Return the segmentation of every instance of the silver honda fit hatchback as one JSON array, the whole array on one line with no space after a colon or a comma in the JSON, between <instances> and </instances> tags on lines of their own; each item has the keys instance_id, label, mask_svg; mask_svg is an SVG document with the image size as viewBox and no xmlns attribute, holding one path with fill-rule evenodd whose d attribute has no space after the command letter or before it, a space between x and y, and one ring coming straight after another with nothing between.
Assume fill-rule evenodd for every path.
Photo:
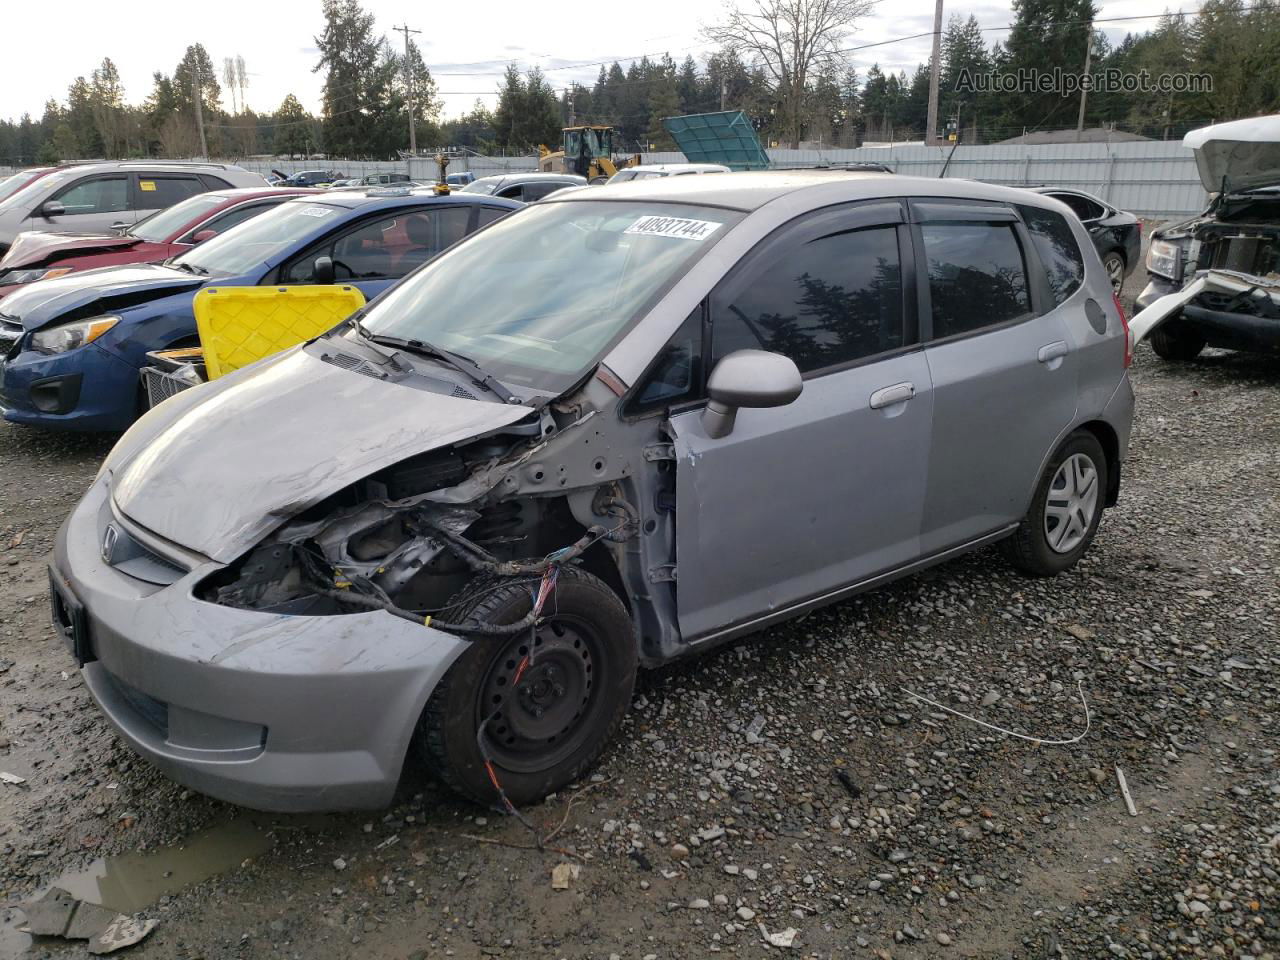
<instances>
[{"instance_id":1,"label":"silver honda fit hatchback","mask_svg":"<svg viewBox=\"0 0 1280 960\"><path fill-rule=\"evenodd\" d=\"M459 792L481 801L531 802L581 775L598 756L626 710L638 665L658 665L997 541L1015 566L1033 577L1057 574L1079 561L1116 497L1133 414L1128 328L1088 236L1066 206L1038 194L969 182L818 171L674 178L565 192L491 225L432 260L329 334L162 403L127 432L59 533L51 576L53 613L98 704L129 744L179 782L253 808L296 810L387 805L411 748Z\"/></svg>"}]
</instances>

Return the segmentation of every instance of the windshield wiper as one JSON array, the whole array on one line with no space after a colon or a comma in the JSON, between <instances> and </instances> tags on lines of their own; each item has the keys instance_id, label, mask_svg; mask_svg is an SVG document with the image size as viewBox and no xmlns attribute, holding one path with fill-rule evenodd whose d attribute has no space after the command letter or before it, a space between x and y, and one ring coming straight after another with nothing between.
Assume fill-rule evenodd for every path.
<instances>
[{"instance_id":1,"label":"windshield wiper","mask_svg":"<svg viewBox=\"0 0 1280 960\"><path fill-rule=\"evenodd\" d=\"M172 263L170 265L184 271L195 275L208 276L210 272L205 268L187 263Z\"/></svg>"},{"instance_id":2,"label":"windshield wiper","mask_svg":"<svg viewBox=\"0 0 1280 960\"><path fill-rule=\"evenodd\" d=\"M466 357L417 339L409 339L370 333L356 320L355 327L364 337L374 343L401 349L440 360L462 373L477 385L483 386L505 403L520 403L519 399L513 394L496 378L486 372L473 361Z\"/></svg>"}]
</instances>

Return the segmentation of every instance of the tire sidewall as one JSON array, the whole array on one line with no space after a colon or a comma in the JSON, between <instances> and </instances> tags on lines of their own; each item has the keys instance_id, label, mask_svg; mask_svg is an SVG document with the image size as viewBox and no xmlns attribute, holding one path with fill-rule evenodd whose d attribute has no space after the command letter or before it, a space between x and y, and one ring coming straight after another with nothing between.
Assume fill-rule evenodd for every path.
<instances>
[{"instance_id":1,"label":"tire sidewall","mask_svg":"<svg viewBox=\"0 0 1280 960\"><path fill-rule=\"evenodd\" d=\"M1104 452L1098 440L1089 432L1077 431L1061 444L1048 463L1036 488L1030 511L1027 516L1028 532L1027 542L1033 562L1046 574L1053 575L1064 571L1075 565L1092 544L1102 517L1108 480L1108 466ZM1045 533L1044 520L1050 485L1062 464L1075 454L1083 454L1092 461L1096 474L1098 489L1098 501L1089 528L1081 542L1069 552L1057 553L1048 543Z\"/></svg>"},{"instance_id":2,"label":"tire sidewall","mask_svg":"<svg viewBox=\"0 0 1280 960\"><path fill-rule=\"evenodd\" d=\"M637 668L633 624L623 605L605 584L576 570L573 575L561 574L547 609L560 610L573 619L587 624L599 640L601 652L594 676L601 705L596 724L577 751L542 772L526 773L505 770L495 761L496 772L509 800L518 805L535 801L579 778L594 763L620 722L630 702ZM511 637L476 638L449 671L440 733L451 774L470 795L498 800L477 741L477 702L493 662L507 649ZM486 622L512 623L527 615L530 607L529 587L513 587L495 605L487 605Z\"/></svg>"}]
</instances>

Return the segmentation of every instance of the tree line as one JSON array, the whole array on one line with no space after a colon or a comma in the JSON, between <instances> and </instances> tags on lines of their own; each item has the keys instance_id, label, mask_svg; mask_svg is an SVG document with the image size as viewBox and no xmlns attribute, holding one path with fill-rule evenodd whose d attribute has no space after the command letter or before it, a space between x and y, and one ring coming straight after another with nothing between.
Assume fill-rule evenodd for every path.
<instances>
[{"instance_id":1,"label":"tree line","mask_svg":"<svg viewBox=\"0 0 1280 960\"><path fill-rule=\"evenodd\" d=\"M416 138L419 146L456 145L482 151L526 152L559 144L561 127L572 122L614 125L621 149L647 151L675 148L661 123L664 117L724 109L744 111L767 144L853 147L866 140L918 140L926 133L929 65L893 72L874 64L861 75L852 65L853 26L867 12L866 0L799 0L789 5L743 0L705 33L712 52L676 63L669 55L601 66L595 83L558 86L537 68L506 67L493 110L480 101L460 117L442 120L438 89L416 46L390 43L358 0L323 0L316 72L323 76L321 115L313 117L292 93L270 114L247 107L248 75L242 58L228 57L219 71L202 44L191 44L171 73L155 72L151 90L141 102L128 102L115 63L108 58L69 86L64 99L49 98L41 116L0 122L0 163L46 163L96 157L195 156L201 148L194 101L199 97L208 153L214 156L326 154L349 159L391 159L408 146L409 74L412 78ZM964 91L959 78L1029 70L1079 73L1092 35L1094 71L1208 74L1212 90L1158 95L1120 91L1090 93L1086 125L1112 125L1148 136L1169 137L1204 123L1273 111L1280 100L1280 1L1206 0L1196 17L1167 14L1149 31L1129 34L1113 47L1098 28L1093 0L1015 0L1012 25L985 31L973 16L950 18L941 43L940 131L957 125L962 142L996 142L1025 132L1074 126L1080 96L1033 90ZM779 36L801 29L827 32L810 38L808 58L774 56L768 30ZM745 16L766 24L764 44L734 29ZM767 13L795 9L805 25L769 21ZM831 22L815 27L815 11L825 11Z\"/></svg>"}]
</instances>

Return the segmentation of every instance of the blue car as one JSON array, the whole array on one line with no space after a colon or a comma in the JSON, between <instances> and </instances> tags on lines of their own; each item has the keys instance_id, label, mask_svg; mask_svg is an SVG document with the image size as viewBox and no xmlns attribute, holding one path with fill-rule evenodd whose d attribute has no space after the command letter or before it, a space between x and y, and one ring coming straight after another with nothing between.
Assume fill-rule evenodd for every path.
<instances>
[{"instance_id":1,"label":"blue car","mask_svg":"<svg viewBox=\"0 0 1280 960\"><path fill-rule=\"evenodd\" d=\"M0 306L0 412L8 422L84 431L124 431L143 410L138 377L149 351L198 344L192 305L195 293L204 286L286 285L337 282L353 285L369 300L456 241L522 206L519 202L477 194L436 195L432 192L384 189L362 193L333 193L290 200L166 263L102 268L35 283L7 297Z\"/></svg>"}]
</instances>

